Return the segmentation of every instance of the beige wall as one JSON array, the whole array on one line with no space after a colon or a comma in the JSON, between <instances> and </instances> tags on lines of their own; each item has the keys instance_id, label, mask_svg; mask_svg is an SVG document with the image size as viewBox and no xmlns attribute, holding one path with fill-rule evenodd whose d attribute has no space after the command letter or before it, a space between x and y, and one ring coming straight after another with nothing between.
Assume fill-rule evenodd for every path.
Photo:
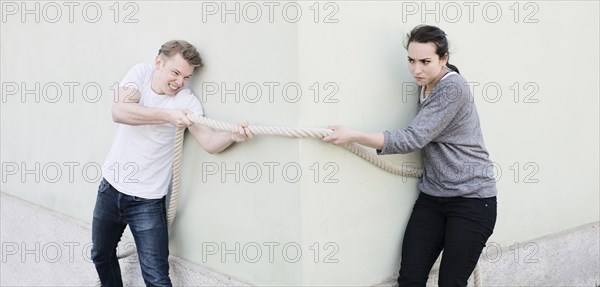
<instances>
[{"instance_id":1,"label":"beige wall","mask_svg":"<svg viewBox=\"0 0 600 287\"><path fill-rule=\"evenodd\" d=\"M530 4L509 2L362 2L319 3L309 2L276 3L272 2L239 2L239 24L230 13L223 22L221 2L133 2L128 6L105 2L77 3L69 20L69 4L61 2L39 2L39 24L33 14L23 14L23 8L34 9L35 2L2 2L1 53L2 108L1 113L2 191L90 223L95 197L97 172L111 144L115 125L109 118L114 85L134 63L152 61L159 46L168 39L183 38L199 46L208 67L191 85L202 101L208 117L230 122L246 120L259 125L314 127L342 124L368 131L404 128L415 114L416 100L406 90L413 83L405 63L404 34L424 20L445 29L451 41L451 60L472 85L487 146L499 172L499 218L491 241L506 246L598 220L599 201L598 166L598 64L598 2L534 2ZM171 241L173 254L252 284L332 285L375 284L394 274L399 264L401 236L416 194L416 180L390 175L341 149L312 140L261 137L218 155L206 154L189 136L185 141L182 200ZM387 156L391 160L418 162L419 154ZM241 88L221 100L222 82L231 90L237 81ZM261 19L252 24L256 6L262 9ZM293 24L296 4L303 12ZM295 102L295 88L299 87L303 95ZM437 11L440 16L422 13L426 9ZM320 97L315 101L316 81ZM269 6L274 12L269 20Z\"/></svg>"}]
</instances>

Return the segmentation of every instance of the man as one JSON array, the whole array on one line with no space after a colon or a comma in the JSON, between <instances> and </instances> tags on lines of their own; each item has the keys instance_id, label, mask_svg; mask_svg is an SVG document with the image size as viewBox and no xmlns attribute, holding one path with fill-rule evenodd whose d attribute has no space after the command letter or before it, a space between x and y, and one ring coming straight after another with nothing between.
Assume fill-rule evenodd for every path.
<instances>
[{"instance_id":1,"label":"man","mask_svg":"<svg viewBox=\"0 0 600 287\"><path fill-rule=\"evenodd\" d=\"M103 286L122 286L122 282L116 249L125 227L129 225L136 244L143 277L147 286L171 286L168 259L169 252L165 200L172 174L172 164L174 156L174 141L176 129L187 127L201 147L210 153L219 153L235 142L242 142L254 137L245 124L237 124L234 132L217 132L202 125L192 125L186 115L192 113L200 116L204 114L200 102L186 86L195 69L203 66L201 58L194 46L185 41L170 41L162 45L153 65L140 63L131 68L119 85L118 98L112 106L112 118L117 124L115 140L102 169L103 179L99 187L92 225L92 258Z\"/></svg>"}]
</instances>

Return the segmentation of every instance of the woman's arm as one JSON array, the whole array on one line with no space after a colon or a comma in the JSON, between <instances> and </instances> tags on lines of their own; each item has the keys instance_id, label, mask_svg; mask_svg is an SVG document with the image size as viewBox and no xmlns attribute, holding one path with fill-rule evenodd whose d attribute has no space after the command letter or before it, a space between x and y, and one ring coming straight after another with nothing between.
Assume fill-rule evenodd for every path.
<instances>
[{"instance_id":1,"label":"woman's arm","mask_svg":"<svg viewBox=\"0 0 600 287\"><path fill-rule=\"evenodd\" d=\"M376 133L365 133L342 127L329 127L334 129L334 133L324 138L324 141L340 145L348 143L357 143L377 149L379 154L408 153L422 148L441 134L452 120L455 116L460 108L465 105L468 98L468 90L456 83L451 82L440 87L435 95L430 95L431 98L422 106L420 111L411 122L407 128L392 131L388 131Z\"/></svg>"},{"instance_id":2,"label":"woman's arm","mask_svg":"<svg viewBox=\"0 0 600 287\"><path fill-rule=\"evenodd\" d=\"M350 129L346 127L340 126L332 126L328 128L333 129L333 133L323 138L323 141L337 145L343 145L351 143L356 143L377 149L383 148L384 142L384 136L382 132L366 133Z\"/></svg>"}]
</instances>

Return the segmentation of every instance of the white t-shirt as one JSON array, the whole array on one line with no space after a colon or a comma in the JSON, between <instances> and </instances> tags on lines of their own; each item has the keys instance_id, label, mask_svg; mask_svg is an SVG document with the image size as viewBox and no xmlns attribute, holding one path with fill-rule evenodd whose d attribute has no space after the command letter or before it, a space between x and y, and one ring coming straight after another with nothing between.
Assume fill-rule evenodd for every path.
<instances>
[{"instance_id":1,"label":"white t-shirt","mask_svg":"<svg viewBox=\"0 0 600 287\"><path fill-rule=\"evenodd\" d=\"M102 168L103 177L114 187L122 193L143 198L152 199L161 198L167 194L172 175L172 164L174 157L174 142L176 127L172 124L166 124L133 126L119 123L116 128L116 134L114 142ZM199 116L203 116L203 110L200 101L189 89L185 87L174 96L156 94L151 88L151 81L155 68L149 64L137 64L130 69L118 86L125 87L134 84L138 88L141 95L139 102L142 106L152 108L187 109Z\"/></svg>"}]
</instances>

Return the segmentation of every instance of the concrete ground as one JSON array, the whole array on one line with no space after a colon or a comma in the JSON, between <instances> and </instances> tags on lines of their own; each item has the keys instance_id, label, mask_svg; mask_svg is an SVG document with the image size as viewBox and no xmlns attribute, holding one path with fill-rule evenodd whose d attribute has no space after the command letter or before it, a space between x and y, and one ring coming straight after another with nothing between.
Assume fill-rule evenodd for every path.
<instances>
[{"instance_id":1,"label":"concrete ground","mask_svg":"<svg viewBox=\"0 0 600 287\"><path fill-rule=\"evenodd\" d=\"M2 258L0 265L0 286L95 286L98 280L94 266L90 259L91 241L91 229L89 225L58 213L26 202L0 192L0 235ZM181 286L247 286L247 285L228 277L176 257L170 256L171 277L174 285ZM136 255L121 260L121 269L125 286L144 286ZM134 246L131 239L124 238L120 245L119 251L126 251Z\"/></svg>"},{"instance_id":2,"label":"concrete ground","mask_svg":"<svg viewBox=\"0 0 600 287\"><path fill-rule=\"evenodd\" d=\"M586 286L595 287L600 286L600 222L595 222L556 234L535 239L518 242L510 246L501 246L488 242L487 246L482 253L478 265L479 279L478 286ZM439 257L430 274L427 286L437 286L439 262ZM396 286L396 278L390 278L375 286ZM473 274L469 280L469 286L475 286Z\"/></svg>"},{"instance_id":3,"label":"concrete ground","mask_svg":"<svg viewBox=\"0 0 600 287\"><path fill-rule=\"evenodd\" d=\"M94 267L90 260L91 236L90 226L55 212L26 202L0 192L0 235L2 260L0 264L0 286L95 286L97 279ZM550 236L521 242L516 245L505 247L489 244L479 262L480 286L588 286L595 287L600 285L600 236L599 221ZM181 286L248 286L241 282L210 270L175 257L170 257L171 275L174 285ZM125 286L144 286L137 259L134 255L121 261L121 267ZM437 271L435 266L431 273L428 286L436 286ZM125 237L119 250L126 250L133 247L133 243ZM390 279L375 286L394 286L395 277Z\"/></svg>"}]
</instances>

